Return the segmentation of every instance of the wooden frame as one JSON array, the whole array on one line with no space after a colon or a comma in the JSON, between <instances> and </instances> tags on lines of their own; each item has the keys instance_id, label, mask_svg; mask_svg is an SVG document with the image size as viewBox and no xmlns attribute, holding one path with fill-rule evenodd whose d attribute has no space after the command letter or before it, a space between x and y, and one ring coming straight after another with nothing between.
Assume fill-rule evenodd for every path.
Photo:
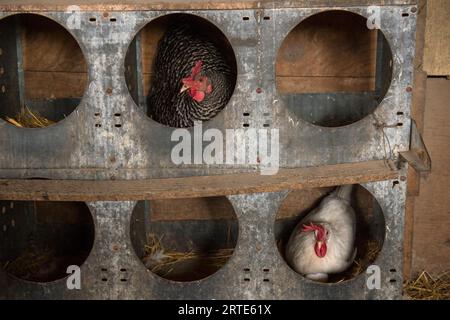
<instances>
[{"instance_id":1,"label":"wooden frame","mask_svg":"<svg viewBox=\"0 0 450 320\"><path fill-rule=\"evenodd\" d=\"M49 180L0 180L0 199L14 200L63 201L124 201L181 198L207 197L251 193L274 192L288 190L311 188L389 180L399 178L399 172L391 161L378 160L351 164L343 164L315 167L292 169L282 169L275 175L262 176L259 172L234 175L203 176L180 178L124 181Z\"/></svg>"}]
</instances>

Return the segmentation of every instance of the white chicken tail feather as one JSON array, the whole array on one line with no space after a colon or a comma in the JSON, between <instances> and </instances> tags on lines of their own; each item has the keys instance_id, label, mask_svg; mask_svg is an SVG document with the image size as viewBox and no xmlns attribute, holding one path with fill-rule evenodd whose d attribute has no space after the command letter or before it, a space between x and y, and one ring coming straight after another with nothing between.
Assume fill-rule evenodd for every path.
<instances>
[{"instance_id":1,"label":"white chicken tail feather","mask_svg":"<svg viewBox=\"0 0 450 320\"><path fill-rule=\"evenodd\" d=\"M338 187L333 191L333 195L337 197L346 201L351 202L351 196L353 188L353 185L343 185Z\"/></svg>"}]
</instances>

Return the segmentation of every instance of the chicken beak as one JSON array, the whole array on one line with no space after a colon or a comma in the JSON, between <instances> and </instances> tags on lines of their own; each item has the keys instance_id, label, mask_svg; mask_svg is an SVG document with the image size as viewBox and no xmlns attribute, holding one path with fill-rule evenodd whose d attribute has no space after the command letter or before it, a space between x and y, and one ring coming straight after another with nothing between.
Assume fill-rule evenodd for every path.
<instances>
[{"instance_id":1,"label":"chicken beak","mask_svg":"<svg viewBox=\"0 0 450 320\"><path fill-rule=\"evenodd\" d=\"M182 89L181 87L180 93L182 93L189 89L189 87L185 84L183 84Z\"/></svg>"}]
</instances>

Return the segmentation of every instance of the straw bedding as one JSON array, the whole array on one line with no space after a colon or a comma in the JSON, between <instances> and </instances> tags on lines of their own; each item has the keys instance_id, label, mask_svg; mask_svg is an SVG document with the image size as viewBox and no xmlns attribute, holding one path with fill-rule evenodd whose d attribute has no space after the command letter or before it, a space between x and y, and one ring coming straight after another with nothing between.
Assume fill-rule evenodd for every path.
<instances>
[{"instance_id":1,"label":"straw bedding","mask_svg":"<svg viewBox=\"0 0 450 320\"><path fill-rule=\"evenodd\" d=\"M15 117L16 118L5 117L6 121L18 127L23 128L41 128L46 127L54 123L54 122L42 116L36 112L33 113L29 108L25 106L21 110Z\"/></svg>"},{"instance_id":2,"label":"straw bedding","mask_svg":"<svg viewBox=\"0 0 450 320\"><path fill-rule=\"evenodd\" d=\"M200 273L210 273L208 270L216 271L224 265L233 253L233 248L225 248L214 250L207 252L201 252L192 250L184 252L164 248L162 241L163 237L159 238L153 234L149 236L149 240L144 249L144 256L143 261L145 265L149 270L158 275L165 278L180 277L175 273L178 273L180 268L191 266L201 266L202 271L196 270ZM206 277L208 274L204 274Z\"/></svg>"}]
</instances>

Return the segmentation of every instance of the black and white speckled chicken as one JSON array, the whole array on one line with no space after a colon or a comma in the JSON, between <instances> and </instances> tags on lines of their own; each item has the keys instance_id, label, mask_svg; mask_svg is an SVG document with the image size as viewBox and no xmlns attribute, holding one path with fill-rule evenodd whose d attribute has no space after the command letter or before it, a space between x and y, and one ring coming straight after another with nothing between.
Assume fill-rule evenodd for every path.
<instances>
[{"instance_id":1,"label":"black and white speckled chicken","mask_svg":"<svg viewBox=\"0 0 450 320\"><path fill-rule=\"evenodd\" d=\"M355 242L356 220L354 211L350 204L351 200L352 186L347 185L339 187L329 195L323 199L318 207L310 212L295 228L290 238L286 248L286 259L293 269L310 279L322 282L328 281L328 275L342 272L351 266L356 255Z\"/></svg>"},{"instance_id":2,"label":"black and white speckled chicken","mask_svg":"<svg viewBox=\"0 0 450 320\"><path fill-rule=\"evenodd\" d=\"M148 115L153 119L165 125L179 128L193 126L194 121L206 121L214 117L225 107L233 92L235 80L235 71L228 61L223 50L219 48L201 26L183 19L169 27L159 43L154 63L154 73L148 103Z\"/></svg>"}]
</instances>

